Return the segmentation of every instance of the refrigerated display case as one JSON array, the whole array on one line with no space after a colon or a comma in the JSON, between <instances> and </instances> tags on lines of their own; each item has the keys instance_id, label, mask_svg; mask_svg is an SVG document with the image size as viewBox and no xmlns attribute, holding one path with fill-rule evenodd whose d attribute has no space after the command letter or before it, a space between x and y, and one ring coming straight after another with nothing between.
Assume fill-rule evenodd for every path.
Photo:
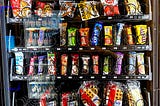
<instances>
[{"instance_id":1,"label":"refrigerated display case","mask_svg":"<svg viewBox=\"0 0 160 106\"><path fill-rule=\"evenodd\" d=\"M4 100L5 106L29 106L33 105L38 106L73 106L111 106L115 105L122 106L159 106L159 83L158 58L158 15L157 10L159 2L158 0L133 0L129 1L125 0L115 0L109 1L103 0L85 1L77 0L76 1L70 0L35 0L37 1L25 0L7 0L2 2L1 17L2 34L1 41L2 66L4 91Z\"/></svg>"}]
</instances>

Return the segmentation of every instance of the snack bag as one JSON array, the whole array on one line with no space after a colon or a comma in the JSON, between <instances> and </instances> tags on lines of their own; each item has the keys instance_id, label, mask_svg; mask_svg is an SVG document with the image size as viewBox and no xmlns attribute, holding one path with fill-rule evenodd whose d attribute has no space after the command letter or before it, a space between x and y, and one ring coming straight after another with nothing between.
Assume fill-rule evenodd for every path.
<instances>
[{"instance_id":1,"label":"snack bag","mask_svg":"<svg viewBox=\"0 0 160 106\"><path fill-rule=\"evenodd\" d=\"M117 23L117 28L118 30L116 36L116 43L115 41L116 45L120 45L121 44L122 32L124 25L124 23Z\"/></svg>"},{"instance_id":2,"label":"snack bag","mask_svg":"<svg viewBox=\"0 0 160 106\"><path fill-rule=\"evenodd\" d=\"M63 54L62 56L61 54L61 75L67 75L67 71L68 59L68 55L67 54Z\"/></svg>"},{"instance_id":3,"label":"snack bag","mask_svg":"<svg viewBox=\"0 0 160 106\"><path fill-rule=\"evenodd\" d=\"M38 56L38 74L41 75L43 74L45 69L44 66L44 61L46 57L47 56Z\"/></svg>"},{"instance_id":4,"label":"snack bag","mask_svg":"<svg viewBox=\"0 0 160 106\"><path fill-rule=\"evenodd\" d=\"M144 53L137 53L137 62L138 70L139 74L146 74L145 71L144 57Z\"/></svg>"},{"instance_id":5,"label":"snack bag","mask_svg":"<svg viewBox=\"0 0 160 106\"><path fill-rule=\"evenodd\" d=\"M72 66L71 75L78 75L79 71L79 54L73 54L71 55L72 59Z\"/></svg>"},{"instance_id":6,"label":"snack bag","mask_svg":"<svg viewBox=\"0 0 160 106\"><path fill-rule=\"evenodd\" d=\"M116 52L117 56L117 58L115 70L115 74L120 75L122 71L122 62L124 55L124 54L120 52Z\"/></svg>"},{"instance_id":7,"label":"snack bag","mask_svg":"<svg viewBox=\"0 0 160 106\"><path fill-rule=\"evenodd\" d=\"M48 61L48 74L52 75L56 75L56 57L55 53L49 53L48 51L47 55Z\"/></svg>"},{"instance_id":8,"label":"snack bag","mask_svg":"<svg viewBox=\"0 0 160 106\"><path fill-rule=\"evenodd\" d=\"M67 30L66 32L67 24L68 23L59 23L60 33L60 46L65 46L67 41L66 42L67 37L66 39L66 34Z\"/></svg>"},{"instance_id":9,"label":"snack bag","mask_svg":"<svg viewBox=\"0 0 160 106\"><path fill-rule=\"evenodd\" d=\"M89 56L85 56L85 55L81 57L83 62L82 74L89 74L89 63L90 57Z\"/></svg>"},{"instance_id":10,"label":"snack bag","mask_svg":"<svg viewBox=\"0 0 160 106\"><path fill-rule=\"evenodd\" d=\"M68 46L76 46L76 36L77 28L72 27L68 29Z\"/></svg>"},{"instance_id":11,"label":"snack bag","mask_svg":"<svg viewBox=\"0 0 160 106\"><path fill-rule=\"evenodd\" d=\"M20 0L20 5L21 17L30 17L31 15L31 9L32 3L31 5L32 1L33 0Z\"/></svg>"},{"instance_id":12,"label":"snack bag","mask_svg":"<svg viewBox=\"0 0 160 106\"><path fill-rule=\"evenodd\" d=\"M99 74L99 56L98 55L94 55L92 56L93 64L93 74Z\"/></svg>"},{"instance_id":13,"label":"snack bag","mask_svg":"<svg viewBox=\"0 0 160 106\"><path fill-rule=\"evenodd\" d=\"M129 52L129 67L128 72L129 70L128 74L130 75L134 75L136 71L136 55L137 57L136 52Z\"/></svg>"},{"instance_id":14,"label":"snack bag","mask_svg":"<svg viewBox=\"0 0 160 106\"><path fill-rule=\"evenodd\" d=\"M112 38L113 40L112 33L112 26L104 26L104 43L105 47L107 45L113 45L113 43Z\"/></svg>"},{"instance_id":15,"label":"snack bag","mask_svg":"<svg viewBox=\"0 0 160 106\"><path fill-rule=\"evenodd\" d=\"M64 2L60 2L60 11L59 16L63 17L68 16L66 17L74 18L74 12L76 11L77 3L75 3L71 1L62 1Z\"/></svg>"},{"instance_id":16,"label":"snack bag","mask_svg":"<svg viewBox=\"0 0 160 106\"><path fill-rule=\"evenodd\" d=\"M34 64L35 66L35 61L37 58L37 56L33 56L32 58L31 56L29 69L28 75L34 75L35 73L35 68Z\"/></svg>"},{"instance_id":17,"label":"snack bag","mask_svg":"<svg viewBox=\"0 0 160 106\"><path fill-rule=\"evenodd\" d=\"M16 51L15 56L16 69L15 73L19 75L23 75L24 74L23 69L24 62L23 64L24 56L25 55L21 52L17 52Z\"/></svg>"},{"instance_id":18,"label":"snack bag","mask_svg":"<svg viewBox=\"0 0 160 106\"><path fill-rule=\"evenodd\" d=\"M109 61L110 57L108 56L106 57L104 57L103 70L103 75L107 75L110 74L108 73L112 71L111 70L109 63L110 65Z\"/></svg>"},{"instance_id":19,"label":"snack bag","mask_svg":"<svg viewBox=\"0 0 160 106\"><path fill-rule=\"evenodd\" d=\"M134 44L133 39L132 30L130 24L128 27L127 24L124 28L125 33L127 40L127 44L132 45Z\"/></svg>"},{"instance_id":20,"label":"snack bag","mask_svg":"<svg viewBox=\"0 0 160 106\"><path fill-rule=\"evenodd\" d=\"M89 28L81 28L79 29L80 35L80 46L89 46Z\"/></svg>"},{"instance_id":21,"label":"snack bag","mask_svg":"<svg viewBox=\"0 0 160 106\"><path fill-rule=\"evenodd\" d=\"M99 14L96 8L96 2L94 1L86 1L88 2L84 2L78 3L78 5L79 9L82 21L85 21L91 19L100 17L99 16Z\"/></svg>"}]
</instances>

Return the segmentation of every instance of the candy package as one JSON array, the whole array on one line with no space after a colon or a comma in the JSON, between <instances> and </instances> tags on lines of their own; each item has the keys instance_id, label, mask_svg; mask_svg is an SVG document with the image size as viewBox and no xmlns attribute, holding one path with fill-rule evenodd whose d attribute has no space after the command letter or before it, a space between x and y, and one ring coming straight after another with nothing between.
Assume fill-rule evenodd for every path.
<instances>
[{"instance_id":1,"label":"candy package","mask_svg":"<svg viewBox=\"0 0 160 106\"><path fill-rule=\"evenodd\" d=\"M89 46L89 28L81 28L79 29L80 35L80 46Z\"/></svg>"},{"instance_id":2,"label":"candy package","mask_svg":"<svg viewBox=\"0 0 160 106\"><path fill-rule=\"evenodd\" d=\"M76 38L77 28L72 27L67 30L68 32L68 46L76 46Z\"/></svg>"},{"instance_id":3,"label":"candy package","mask_svg":"<svg viewBox=\"0 0 160 106\"><path fill-rule=\"evenodd\" d=\"M74 14L76 10L77 5L78 4L71 1L62 1L64 2L60 2L60 11L59 16L63 17L68 16L66 17L74 18Z\"/></svg>"},{"instance_id":4,"label":"candy package","mask_svg":"<svg viewBox=\"0 0 160 106\"><path fill-rule=\"evenodd\" d=\"M133 45L134 44L133 39L133 37L131 25L127 26L127 24L124 28L124 30L127 40L126 38L127 42L126 43L130 45Z\"/></svg>"},{"instance_id":5,"label":"candy package","mask_svg":"<svg viewBox=\"0 0 160 106\"><path fill-rule=\"evenodd\" d=\"M141 74L147 74L145 72L145 68L144 57L144 53L137 53L137 61L138 73Z\"/></svg>"},{"instance_id":6,"label":"candy package","mask_svg":"<svg viewBox=\"0 0 160 106\"><path fill-rule=\"evenodd\" d=\"M110 56L106 56L108 57L104 57L103 70L103 75L106 75L110 73L111 72L110 61Z\"/></svg>"},{"instance_id":7,"label":"candy package","mask_svg":"<svg viewBox=\"0 0 160 106\"><path fill-rule=\"evenodd\" d=\"M138 81L127 81L126 85L127 89L126 93L127 91L127 97L129 98L127 98L129 106L144 106L143 95L142 97L140 86L140 82Z\"/></svg>"},{"instance_id":8,"label":"candy package","mask_svg":"<svg viewBox=\"0 0 160 106\"><path fill-rule=\"evenodd\" d=\"M128 72L129 70L128 74L130 75L134 75L136 71L136 55L137 57L136 52L129 52L129 67Z\"/></svg>"},{"instance_id":9,"label":"candy package","mask_svg":"<svg viewBox=\"0 0 160 106\"><path fill-rule=\"evenodd\" d=\"M79 54L73 54L71 55L72 59L72 66L71 75L78 75L79 71Z\"/></svg>"},{"instance_id":10,"label":"candy package","mask_svg":"<svg viewBox=\"0 0 160 106\"><path fill-rule=\"evenodd\" d=\"M34 75L35 73L35 62L37 58L37 56L33 56L32 58L31 56L29 69L28 75Z\"/></svg>"},{"instance_id":11,"label":"candy package","mask_svg":"<svg viewBox=\"0 0 160 106\"><path fill-rule=\"evenodd\" d=\"M118 45L120 45L121 44L122 32L124 25L124 23L117 23L117 29L116 40L115 44Z\"/></svg>"},{"instance_id":12,"label":"candy package","mask_svg":"<svg viewBox=\"0 0 160 106\"><path fill-rule=\"evenodd\" d=\"M60 46L65 46L66 44L66 38L67 40L66 35L67 30L66 32L67 24L68 23L59 23L60 33Z\"/></svg>"},{"instance_id":13,"label":"candy package","mask_svg":"<svg viewBox=\"0 0 160 106\"><path fill-rule=\"evenodd\" d=\"M124 0L125 6L126 6L127 14L128 15L136 15L143 14L141 10L141 6L139 2L137 1L139 0Z\"/></svg>"},{"instance_id":14,"label":"candy package","mask_svg":"<svg viewBox=\"0 0 160 106\"><path fill-rule=\"evenodd\" d=\"M99 74L99 56L98 55L94 55L92 56L93 66L93 74Z\"/></svg>"},{"instance_id":15,"label":"candy package","mask_svg":"<svg viewBox=\"0 0 160 106\"><path fill-rule=\"evenodd\" d=\"M146 44L147 38L147 25L137 25L135 26L134 27L136 32L136 36L137 40L136 44Z\"/></svg>"},{"instance_id":16,"label":"candy package","mask_svg":"<svg viewBox=\"0 0 160 106\"><path fill-rule=\"evenodd\" d=\"M116 52L117 58L115 70L115 74L120 75L122 71L122 62L124 55L124 54L120 52Z\"/></svg>"},{"instance_id":17,"label":"candy package","mask_svg":"<svg viewBox=\"0 0 160 106\"><path fill-rule=\"evenodd\" d=\"M44 38L45 32L45 28L41 28L41 30L39 32L38 45L39 46L43 46L44 44Z\"/></svg>"},{"instance_id":18,"label":"candy package","mask_svg":"<svg viewBox=\"0 0 160 106\"><path fill-rule=\"evenodd\" d=\"M108 81L108 85L107 83L105 90L104 88L104 91L105 105L110 106L122 106L123 93L124 91L122 85L123 84L119 82L115 82L111 81L109 83Z\"/></svg>"},{"instance_id":19,"label":"candy package","mask_svg":"<svg viewBox=\"0 0 160 106\"><path fill-rule=\"evenodd\" d=\"M63 54L62 56L61 54L61 75L67 75L67 71L68 59L68 55L67 54Z\"/></svg>"},{"instance_id":20,"label":"candy package","mask_svg":"<svg viewBox=\"0 0 160 106\"><path fill-rule=\"evenodd\" d=\"M40 75L44 73L45 71L44 61L46 57L47 56L38 56L38 74Z\"/></svg>"},{"instance_id":21,"label":"candy package","mask_svg":"<svg viewBox=\"0 0 160 106\"><path fill-rule=\"evenodd\" d=\"M85 21L91 19L100 17L99 16L99 14L96 8L96 2L94 1L89 1L85 2L82 2L78 3L78 5L81 17L82 21Z\"/></svg>"},{"instance_id":22,"label":"candy package","mask_svg":"<svg viewBox=\"0 0 160 106\"><path fill-rule=\"evenodd\" d=\"M91 44L92 46L96 46L99 45L100 36L102 28L103 28L102 23L96 23L94 26L94 27L91 38Z\"/></svg>"},{"instance_id":23,"label":"candy package","mask_svg":"<svg viewBox=\"0 0 160 106\"><path fill-rule=\"evenodd\" d=\"M54 53L49 53L48 51L47 55L48 61L48 74L52 75L56 75L56 54Z\"/></svg>"},{"instance_id":24,"label":"candy package","mask_svg":"<svg viewBox=\"0 0 160 106\"><path fill-rule=\"evenodd\" d=\"M112 33L112 26L104 26L104 43L105 47L107 45L113 45L113 43L112 38L113 40Z\"/></svg>"},{"instance_id":25,"label":"candy package","mask_svg":"<svg viewBox=\"0 0 160 106\"><path fill-rule=\"evenodd\" d=\"M23 75L24 74L23 67L24 63L23 62L24 58L24 54L21 52L16 52L15 54L15 58L16 68L15 73L19 75Z\"/></svg>"},{"instance_id":26,"label":"candy package","mask_svg":"<svg viewBox=\"0 0 160 106\"><path fill-rule=\"evenodd\" d=\"M104 12L104 16L110 16L119 15L120 14L119 10L118 3L119 0L101 0L102 6L103 4Z\"/></svg>"},{"instance_id":27,"label":"candy package","mask_svg":"<svg viewBox=\"0 0 160 106\"><path fill-rule=\"evenodd\" d=\"M89 68L90 70L89 65L90 56L84 55L80 58L82 58L83 64L82 70L82 74L89 74Z\"/></svg>"},{"instance_id":28,"label":"candy package","mask_svg":"<svg viewBox=\"0 0 160 106\"><path fill-rule=\"evenodd\" d=\"M82 85L80 86L79 91L82 102L84 106L99 106L101 104L101 100L99 96L98 97L99 90L97 86L97 82L93 81L84 81Z\"/></svg>"}]
</instances>

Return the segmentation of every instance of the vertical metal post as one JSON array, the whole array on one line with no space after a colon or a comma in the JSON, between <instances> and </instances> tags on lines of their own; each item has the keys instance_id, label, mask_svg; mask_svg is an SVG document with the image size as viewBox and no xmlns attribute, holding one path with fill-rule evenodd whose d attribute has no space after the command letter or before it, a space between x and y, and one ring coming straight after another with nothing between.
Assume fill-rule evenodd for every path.
<instances>
[{"instance_id":1,"label":"vertical metal post","mask_svg":"<svg viewBox=\"0 0 160 106\"><path fill-rule=\"evenodd\" d=\"M4 106L11 106L10 103L10 98L9 83L9 73L8 75L9 71L8 64L7 52L5 39L6 33L6 28L5 13L5 9L4 0L0 0L0 7L1 5L0 9L0 13L1 29L1 34L2 32L1 41L1 47L2 63L3 83L4 87L3 90L4 94L3 92L4 96Z\"/></svg>"}]
</instances>

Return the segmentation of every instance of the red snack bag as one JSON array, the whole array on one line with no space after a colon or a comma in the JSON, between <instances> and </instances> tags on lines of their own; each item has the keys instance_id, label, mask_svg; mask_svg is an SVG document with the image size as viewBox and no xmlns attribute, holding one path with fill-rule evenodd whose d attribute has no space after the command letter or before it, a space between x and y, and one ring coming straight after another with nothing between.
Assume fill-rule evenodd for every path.
<instances>
[{"instance_id":1,"label":"red snack bag","mask_svg":"<svg viewBox=\"0 0 160 106\"><path fill-rule=\"evenodd\" d=\"M20 0L11 0L11 3L13 14L14 17L19 18L20 16Z\"/></svg>"},{"instance_id":2,"label":"red snack bag","mask_svg":"<svg viewBox=\"0 0 160 106\"><path fill-rule=\"evenodd\" d=\"M99 62L99 56L98 55L94 55L93 57L92 55L93 65L93 74L99 74L99 64L98 66Z\"/></svg>"},{"instance_id":3,"label":"red snack bag","mask_svg":"<svg viewBox=\"0 0 160 106\"><path fill-rule=\"evenodd\" d=\"M79 68L78 70L79 66L78 68L79 64L79 54L72 54L72 68L71 75L78 75L79 72Z\"/></svg>"},{"instance_id":4,"label":"red snack bag","mask_svg":"<svg viewBox=\"0 0 160 106\"><path fill-rule=\"evenodd\" d=\"M79 29L80 35L80 40L81 44L79 45L84 46L89 46L89 28L81 28Z\"/></svg>"},{"instance_id":5,"label":"red snack bag","mask_svg":"<svg viewBox=\"0 0 160 106\"><path fill-rule=\"evenodd\" d=\"M67 75L67 70L68 58L67 54L63 54L62 56L61 54L61 75Z\"/></svg>"}]
</instances>

